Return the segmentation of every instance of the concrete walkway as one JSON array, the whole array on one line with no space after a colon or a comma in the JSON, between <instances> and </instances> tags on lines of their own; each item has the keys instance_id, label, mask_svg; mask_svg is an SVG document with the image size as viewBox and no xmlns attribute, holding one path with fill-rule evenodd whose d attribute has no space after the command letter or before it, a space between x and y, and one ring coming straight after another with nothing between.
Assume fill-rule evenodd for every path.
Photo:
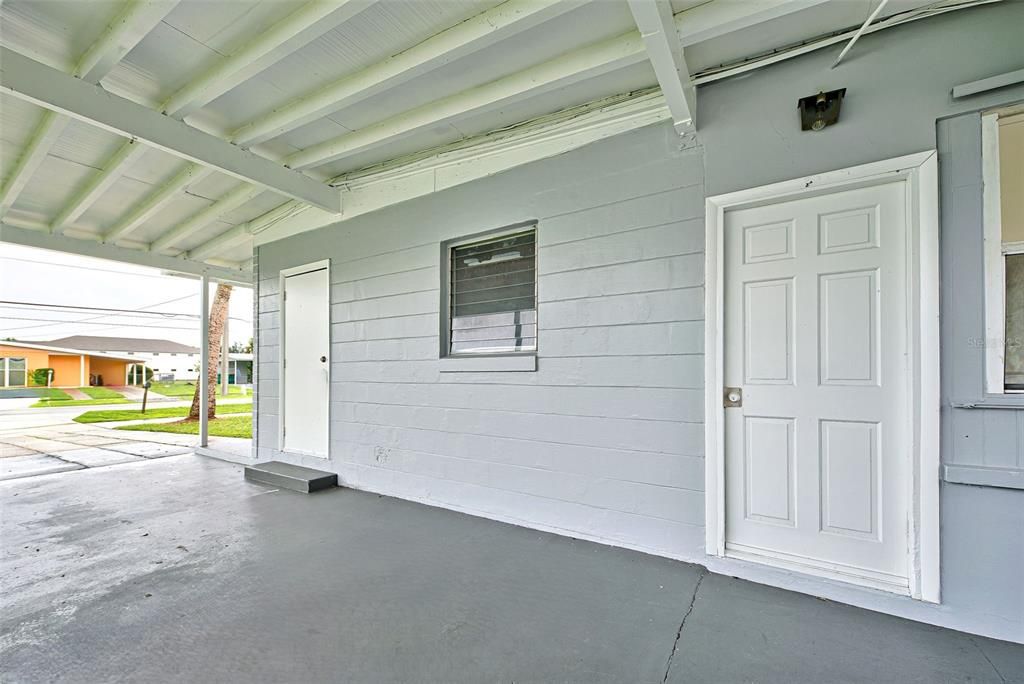
<instances>
[{"instance_id":1,"label":"concrete walkway","mask_svg":"<svg viewBox=\"0 0 1024 684\"><path fill-rule=\"evenodd\" d=\"M1024 681L1024 648L706 573L701 567L538 532L354 490L336 489L307 496L244 482L240 466L189 455L0 483L0 578L0 654L5 681L350 682L716 682L799 682L1002 683Z\"/></svg>"}]
</instances>

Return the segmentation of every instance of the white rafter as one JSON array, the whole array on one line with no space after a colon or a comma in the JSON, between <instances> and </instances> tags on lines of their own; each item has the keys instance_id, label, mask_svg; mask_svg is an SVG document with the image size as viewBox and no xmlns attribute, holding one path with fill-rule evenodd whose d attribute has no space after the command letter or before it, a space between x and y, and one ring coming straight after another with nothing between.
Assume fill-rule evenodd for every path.
<instances>
[{"instance_id":1,"label":"white rafter","mask_svg":"<svg viewBox=\"0 0 1024 684\"><path fill-rule=\"evenodd\" d=\"M125 237L138 228L146 221L153 217L181 192L185 187L206 177L214 171L208 167L194 163L190 163L154 192L147 195L123 217L107 232L102 237L102 242L114 242Z\"/></svg>"},{"instance_id":2,"label":"white rafter","mask_svg":"<svg viewBox=\"0 0 1024 684\"><path fill-rule=\"evenodd\" d=\"M629 0L630 9L643 39L647 54L672 115L674 126L679 133L691 132L696 126L696 93L684 57L682 44L677 33L669 0Z\"/></svg>"},{"instance_id":3,"label":"white rafter","mask_svg":"<svg viewBox=\"0 0 1024 684\"><path fill-rule=\"evenodd\" d=\"M102 36L84 54L74 70L73 75L89 83L97 83L172 10L179 0L135 0L130 2L111 20ZM29 180L45 159L53 144L59 137L71 120L67 117L54 112L46 112L0 191L0 217L13 205Z\"/></svg>"},{"instance_id":4,"label":"white rafter","mask_svg":"<svg viewBox=\"0 0 1024 684\"><path fill-rule=\"evenodd\" d=\"M283 134L422 75L438 67L481 50L580 6L576 0L509 0L500 5L460 23L398 54L305 95L242 126L233 133L231 141L243 146L252 146Z\"/></svg>"},{"instance_id":5,"label":"white rafter","mask_svg":"<svg viewBox=\"0 0 1024 684\"><path fill-rule=\"evenodd\" d=\"M174 94L164 105L164 112L179 118L183 118L302 47L343 23L372 4L375 0L312 0L215 65L210 71L194 79Z\"/></svg>"},{"instance_id":6,"label":"white rafter","mask_svg":"<svg viewBox=\"0 0 1024 684\"><path fill-rule=\"evenodd\" d=\"M247 222L236 226L197 246L185 253L186 258L195 261L200 261L219 253L244 242L251 237L251 224Z\"/></svg>"},{"instance_id":7,"label":"white rafter","mask_svg":"<svg viewBox=\"0 0 1024 684\"><path fill-rule=\"evenodd\" d=\"M166 232L153 242L149 247L150 251L159 252L169 248L216 221L219 217L241 206L246 202L251 200L263 192L262 188L244 184L237 187L215 202Z\"/></svg>"},{"instance_id":8,"label":"white rafter","mask_svg":"<svg viewBox=\"0 0 1024 684\"><path fill-rule=\"evenodd\" d=\"M290 168L309 169L372 149L395 139L472 114L491 110L507 103L554 90L647 60L644 42L638 30L578 49L538 65L478 87L444 98L369 126L296 152L285 160ZM752 0L748 2L708 3L675 15L673 22L681 44L691 44L696 40L707 40L764 20L800 10L828 0Z\"/></svg>"},{"instance_id":9,"label":"white rafter","mask_svg":"<svg viewBox=\"0 0 1024 684\"><path fill-rule=\"evenodd\" d=\"M222 60L208 71L174 93L161 107L161 111L171 117L181 119L216 98L344 22L371 4L373 0L348 0L333 3L312 0L269 29ZM134 150L126 143L90 181L88 186L74 197L60 212L61 222L55 222L54 228L59 231L82 215L130 166L145 149L141 146Z\"/></svg>"},{"instance_id":10,"label":"white rafter","mask_svg":"<svg viewBox=\"0 0 1024 684\"><path fill-rule=\"evenodd\" d=\"M431 128L462 117L492 110L524 98L556 90L643 61L646 57L639 33L631 33L578 49L531 68L427 104L372 125L299 151L286 158L285 163L293 169L308 169L364 152L417 132Z\"/></svg>"},{"instance_id":11,"label":"white rafter","mask_svg":"<svg viewBox=\"0 0 1024 684\"><path fill-rule=\"evenodd\" d=\"M127 137L135 138L184 159L205 165L287 196L336 212L340 210L340 193L335 189L270 160L237 147L222 139L189 126L182 122L70 76L6 48L0 48L0 86L4 92Z\"/></svg>"}]
</instances>

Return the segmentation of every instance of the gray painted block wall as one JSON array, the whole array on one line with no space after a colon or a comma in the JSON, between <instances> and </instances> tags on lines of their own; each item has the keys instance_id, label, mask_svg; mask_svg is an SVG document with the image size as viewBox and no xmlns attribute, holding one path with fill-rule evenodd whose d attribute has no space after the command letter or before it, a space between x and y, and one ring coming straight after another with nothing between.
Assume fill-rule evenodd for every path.
<instances>
[{"instance_id":1,"label":"gray painted block wall","mask_svg":"<svg viewBox=\"0 0 1024 684\"><path fill-rule=\"evenodd\" d=\"M683 151L669 125L648 128L497 176L259 248L259 458L277 458L280 334L278 270L329 257L331 262L332 405L331 469L339 473L343 484L671 556L697 557L703 549L703 164L699 150ZM532 219L538 220L539 351L537 372L440 372L438 329L441 242ZM299 459L300 463L324 468L323 460Z\"/></svg>"}]
</instances>

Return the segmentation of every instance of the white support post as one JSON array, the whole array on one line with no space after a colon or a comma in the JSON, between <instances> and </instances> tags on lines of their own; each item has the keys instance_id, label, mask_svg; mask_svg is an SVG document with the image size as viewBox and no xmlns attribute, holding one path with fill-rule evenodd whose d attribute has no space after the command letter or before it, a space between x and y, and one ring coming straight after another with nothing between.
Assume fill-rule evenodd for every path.
<instances>
[{"instance_id":1,"label":"white support post","mask_svg":"<svg viewBox=\"0 0 1024 684\"><path fill-rule=\"evenodd\" d=\"M85 362L85 355L80 355L80 380L79 387L84 387L88 386L86 381Z\"/></svg>"},{"instance_id":2,"label":"white support post","mask_svg":"<svg viewBox=\"0 0 1024 684\"><path fill-rule=\"evenodd\" d=\"M209 330L210 316L209 303L209 276L203 275L200 279L201 294L200 299L201 314L200 318L201 334L200 357L200 412L199 445L204 448L208 446L208 415L207 406L209 398Z\"/></svg>"}]
</instances>

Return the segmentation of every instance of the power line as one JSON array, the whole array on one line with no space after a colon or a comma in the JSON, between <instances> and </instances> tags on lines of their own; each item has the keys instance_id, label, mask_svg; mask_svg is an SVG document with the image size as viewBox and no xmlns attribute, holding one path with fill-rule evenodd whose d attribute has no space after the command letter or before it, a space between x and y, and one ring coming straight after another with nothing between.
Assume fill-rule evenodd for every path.
<instances>
[{"instance_id":1,"label":"power line","mask_svg":"<svg viewBox=\"0 0 1024 684\"><path fill-rule=\"evenodd\" d=\"M98 326L110 326L118 328L154 328L170 330L174 330L191 331L195 332L197 328L193 326L175 326L146 324L123 322L103 322L73 321L61 321L57 319L16 317L4 317L8 320L31 321L50 321L56 324L76 324ZM11 328L3 329L5 333L30 328L43 327L45 326L25 326L17 328Z\"/></svg>"},{"instance_id":2,"label":"power line","mask_svg":"<svg viewBox=\"0 0 1024 684\"><path fill-rule=\"evenodd\" d=\"M90 311L101 311L110 312L111 317L118 315L145 316L156 316L168 318L177 318L200 319L200 315L194 314L171 312L156 312L131 309L54 304L5 300L0 300L0 305L4 308L22 307L32 309L66 309ZM251 324L251 320L238 317L230 317L234 320Z\"/></svg>"},{"instance_id":3,"label":"power line","mask_svg":"<svg viewBox=\"0 0 1024 684\"><path fill-rule=\"evenodd\" d=\"M9 332L13 331L54 326L64 324L86 323L110 316L99 315L83 319L78 319L70 321L66 321L46 323L40 325L30 326L24 326L12 329L8 329ZM149 309L155 307L173 303L187 299L198 295L198 293L193 293L188 295L141 307L141 309Z\"/></svg>"},{"instance_id":4,"label":"power line","mask_svg":"<svg viewBox=\"0 0 1024 684\"><path fill-rule=\"evenodd\" d=\"M98 272L103 272L135 277L167 279L175 276L171 276L149 273L140 273L124 271L88 266L56 263L29 259L14 257L0 257L2 260L22 262L60 268L70 268Z\"/></svg>"}]
</instances>

